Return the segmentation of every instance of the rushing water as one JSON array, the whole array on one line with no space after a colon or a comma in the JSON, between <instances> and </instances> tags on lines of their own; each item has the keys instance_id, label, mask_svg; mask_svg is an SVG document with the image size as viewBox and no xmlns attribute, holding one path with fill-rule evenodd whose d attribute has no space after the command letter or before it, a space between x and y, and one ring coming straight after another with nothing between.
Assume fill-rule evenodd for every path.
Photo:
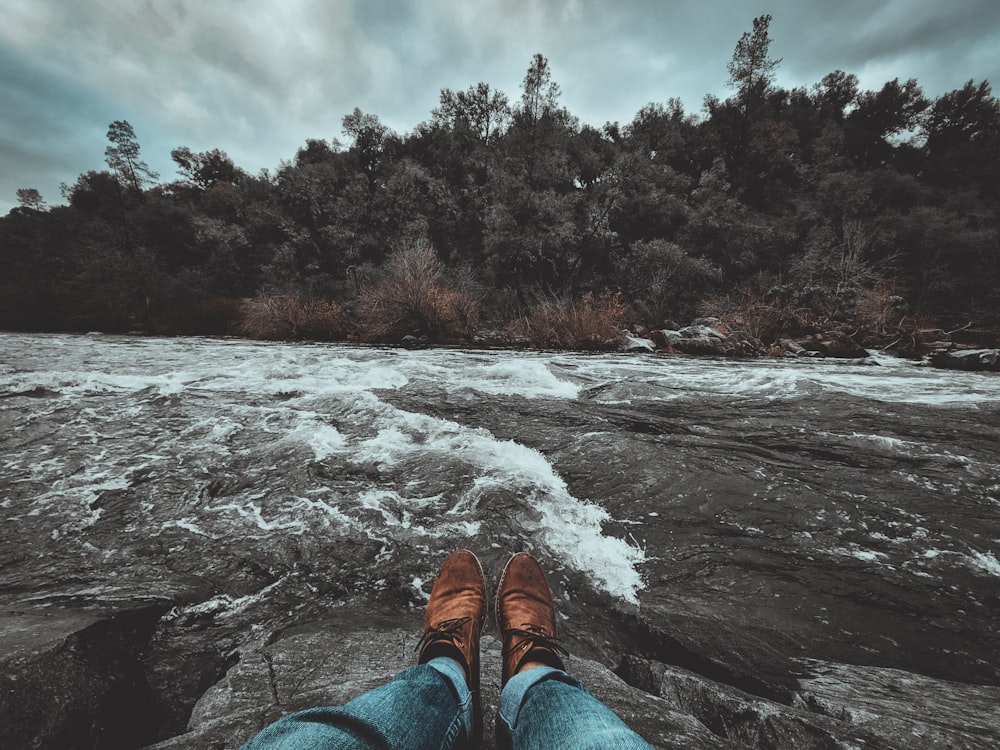
<instances>
[{"instance_id":1,"label":"rushing water","mask_svg":"<svg viewBox=\"0 0 1000 750\"><path fill-rule=\"evenodd\" d=\"M9 609L102 605L155 597L237 609L251 598L264 598L293 574L317 583L336 574L345 588L403 590L417 604L426 597L440 551L463 545L499 559L511 549L528 548L555 562L558 594L575 617L594 599L690 613L741 614L810 643L840 643L840 654L922 648L929 672L994 682L1000 558L1000 376L941 371L881 357L865 364L810 361L733 361L668 356L389 350L342 345L274 344L227 340L0 334L0 602ZM945 624L915 636L900 617Z\"/></svg>"}]
</instances>

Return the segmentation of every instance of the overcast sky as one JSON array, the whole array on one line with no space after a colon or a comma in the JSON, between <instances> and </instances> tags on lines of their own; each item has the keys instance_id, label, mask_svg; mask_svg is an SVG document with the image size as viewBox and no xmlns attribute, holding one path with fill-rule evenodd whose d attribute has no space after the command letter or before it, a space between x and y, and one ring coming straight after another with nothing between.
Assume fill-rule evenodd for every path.
<instances>
[{"instance_id":1,"label":"overcast sky","mask_svg":"<svg viewBox=\"0 0 1000 750\"><path fill-rule=\"evenodd\" d=\"M102 169L108 123L122 118L133 124L145 159L166 181L177 178L169 150L182 145L198 151L220 148L251 173L291 158L307 138L342 138L341 118L358 106L402 134L428 119L442 88L463 89L483 80L515 99L533 53L543 53L562 92L562 103L584 123L628 122L645 103L679 97L689 112L699 112L705 94L728 95L726 65L739 38L758 14L771 13L772 57L782 57L777 83L784 86L810 86L837 68L858 75L863 88L878 88L889 79L915 77L930 97L952 90L970 79L1000 84L1000 0L409 0L0 0L0 214L16 205L15 189L35 186L50 204L61 202L58 186L89 170Z\"/></svg>"}]
</instances>

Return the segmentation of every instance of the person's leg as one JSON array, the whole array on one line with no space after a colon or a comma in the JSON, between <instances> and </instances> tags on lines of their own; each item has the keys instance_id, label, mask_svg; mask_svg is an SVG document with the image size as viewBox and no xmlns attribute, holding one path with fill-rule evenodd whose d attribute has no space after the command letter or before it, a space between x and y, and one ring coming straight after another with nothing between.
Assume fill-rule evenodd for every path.
<instances>
[{"instance_id":1,"label":"person's leg","mask_svg":"<svg viewBox=\"0 0 1000 750\"><path fill-rule=\"evenodd\" d=\"M554 605L544 573L536 560L527 553L518 553L511 558L501 576L496 595L496 619L502 638L502 688L496 734L499 748L519 750L583 750L605 748L628 750L650 750L650 746L578 682L565 672L562 657L566 653L558 641Z\"/></svg>"},{"instance_id":2,"label":"person's leg","mask_svg":"<svg viewBox=\"0 0 1000 750\"><path fill-rule=\"evenodd\" d=\"M433 587L427 607L417 666L402 672L391 682L362 695L343 706L310 709L283 718L266 728L243 746L243 750L396 750L450 750L454 748L475 748L481 740L482 720L479 693L479 639L486 608L486 585L481 566L475 555L466 550L458 550L445 560Z\"/></svg>"},{"instance_id":3,"label":"person's leg","mask_svg":"<svg viewBox=\"0 0 1000 750\"><path fill-rule=\"evenodd\" d=\"M519 672L510 679L501 693L497 729L498 747L519 750L560 750L651 750L651 746L632 730L613 712L588 691L581 683L562 670L546 666L539 666Z\"/></svg>"},{"instance_id":4,"label":"person's leg","mask_svg":"<svg viewBox=\"0 0 1000 750\"><path fill-rule=\"evenodd\" d=\"M466 682L462 666L450 659L441 657L403 671L392 681L362 695L342 706L313 708L284 717L269 726L242 746L242 750L370 750L410 749L432 750L467 747L473 728L472 696Z\"/></svg>"}]
</instances>

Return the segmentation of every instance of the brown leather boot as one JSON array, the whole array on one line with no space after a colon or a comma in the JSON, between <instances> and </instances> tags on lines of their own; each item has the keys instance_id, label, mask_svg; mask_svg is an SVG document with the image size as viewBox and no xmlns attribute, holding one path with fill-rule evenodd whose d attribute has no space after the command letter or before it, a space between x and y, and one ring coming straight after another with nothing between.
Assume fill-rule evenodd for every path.
<instances>
[{"instance_id":1,"label":"brown leather boot","mask_svg":"<svg viewBox=\"0 0 1000 750\"><path fill-rule=\"evenodd\" d=\"M426 611L423 636L418 646L419 652L418 663L422 664L440 656L452 658L463 666L469 688L473 695L475 720L474 737L470 738L473 748L478 745L482 735L482 713L480 701L480 668L479 655L480 635L487 605L487 597L485 577L479 560L470 550L453 551L445 560L432 588Z\"/></svg>"},{"instance_id":2,"label":"brown leather boot","mask_svg":"<svg viewBox=\"0 0 1000 750\"><path fill-rule=\"evenodd\" d=\"M500 578L496 596L496 618L503 640L502 661L502 686L523 667L537 662L561 669L565 669L561 656L568 655L557 639L554 604L545 576L538 562L528 553L522 552L511 556Z\"/></svg>"}]
</instances>

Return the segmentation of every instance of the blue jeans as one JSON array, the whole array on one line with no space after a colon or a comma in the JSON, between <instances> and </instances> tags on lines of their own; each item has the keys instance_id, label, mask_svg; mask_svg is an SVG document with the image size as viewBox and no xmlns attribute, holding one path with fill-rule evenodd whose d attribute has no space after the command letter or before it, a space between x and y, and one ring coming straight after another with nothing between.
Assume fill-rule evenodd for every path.
<instances>
[{"instance_id":1,"label":"blue jeans","mask_svg":"<svg viewBox=\"0 0 1000 750\"><path fill-rule=\"evenodd\" d=\"M244 744L240 750L448 750L469 748L473 725L472 695L467 686L461 666L451 659L439 658L403 671L391 682L362 695L343 706L310 709L281 718ZM536 667L513 676L501 692L497 731L500 746L521 750L592 749L651 750L650 746L578 682L563 671L547 667Z\"/></svg>"}]
</instances>

